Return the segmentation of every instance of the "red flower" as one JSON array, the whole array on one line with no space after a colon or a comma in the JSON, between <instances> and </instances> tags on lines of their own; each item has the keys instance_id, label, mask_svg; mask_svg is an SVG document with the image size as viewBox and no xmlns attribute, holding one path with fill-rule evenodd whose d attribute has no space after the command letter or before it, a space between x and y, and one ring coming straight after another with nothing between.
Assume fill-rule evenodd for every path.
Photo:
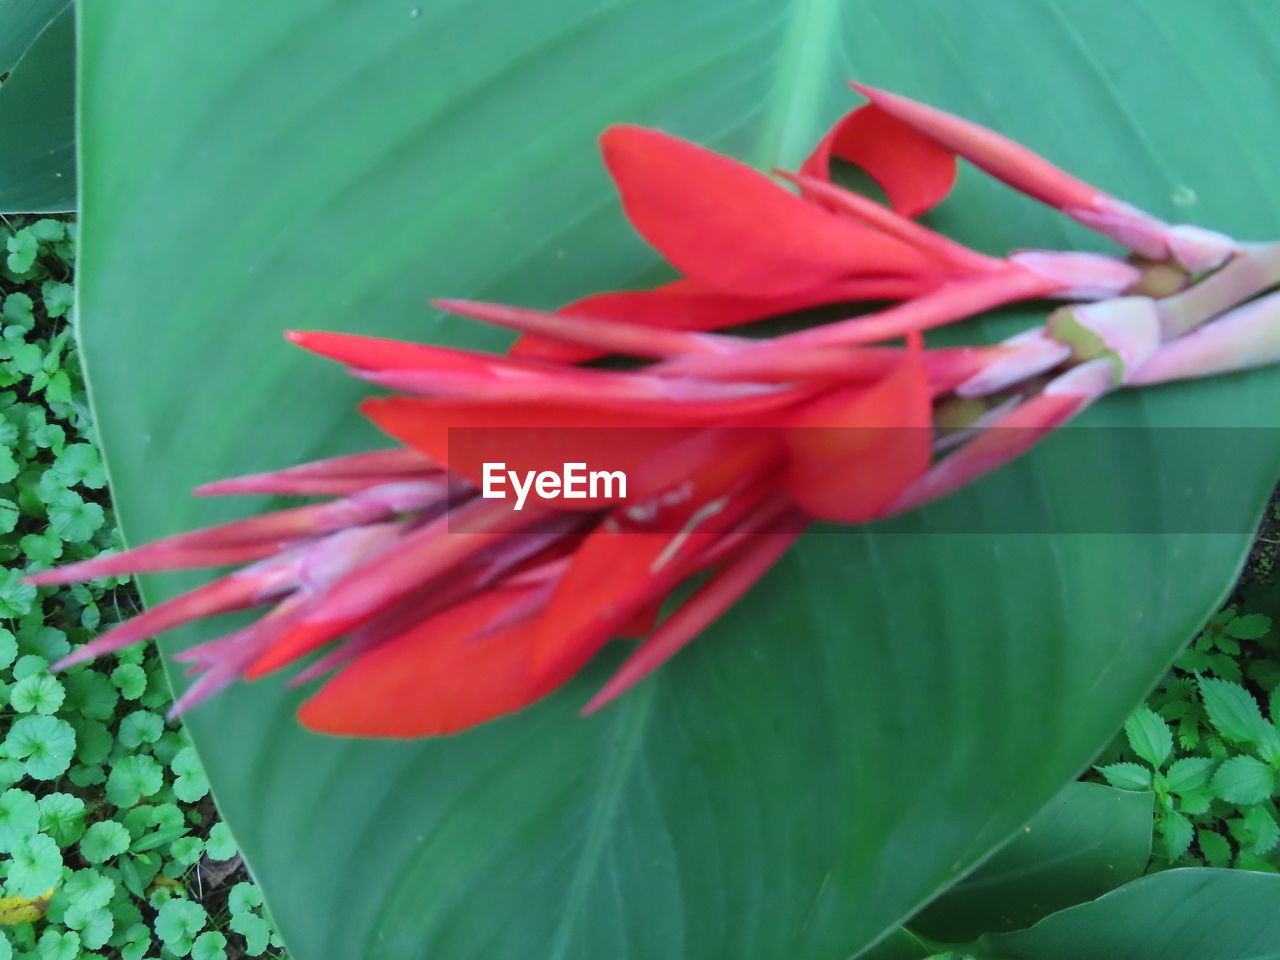
<instances>
[{"instance_id":1,"label":"red flower","mask_svg":"<svg viewBox=\"0 0 1280 960\"><path fill-rule=\"evenodd\" d=\"M162 569L247 563L242 569L149 610L76 651L58 666L86 660L198 618L232 610L270 607L248 628L177 655L201 675L175 707L182 710L239 677L254 678L324 650L296 679L339 670L300 710L304 724L331 733L403 737L451 733L520 708L562 685L615 636L646 637L586 709L597 709L668 659L749 589L813 519L855 524L925 504L996 468L1115 387L1220 371L1280 358L1276 295L1219 316L1280 276L1280 247L1246 247L1200 228L1171 226L1122 204L991 131L900 97L864 88L874 102L839 121L792 180L798 195L734 161L656 131L617 126L603 136L605 158L633 226L685 276L657 290L598 295L553 312L459 301L438 305L524 334L511 357L338 334L292 333L291 340L398 394L364 402L362 411L403 446L210 485L197 492L290 494L334 499L176 537L28 578L41 584ZM1152 276L1110 256L1032 251L997 259L969 250L910 220L945 197L954 177L956 155L1162 263L1166 298L1116 295L1152 284ZM922 332L1012 301L1043 297L1100 301L1057 309L1046 324L995 347L924 350ZM486 498L487 466L497 461L525 477L576 461L627 477L628 490L593 490L570 502L536 489L527 503ZM710 331L811 306L861 299L901 301L885 309L761 341ZM893 208L879 206L830 182L832 157L861 165L883 188ZM934 426L939 403L989 397L984 411L948 434ZM605 353L648 362L627 372L569 365ZM675 587L701 573L701 586L664 619L659 611ZM1226 263L1201 286L1202 272Z\"/></svg>"}]
</instances>

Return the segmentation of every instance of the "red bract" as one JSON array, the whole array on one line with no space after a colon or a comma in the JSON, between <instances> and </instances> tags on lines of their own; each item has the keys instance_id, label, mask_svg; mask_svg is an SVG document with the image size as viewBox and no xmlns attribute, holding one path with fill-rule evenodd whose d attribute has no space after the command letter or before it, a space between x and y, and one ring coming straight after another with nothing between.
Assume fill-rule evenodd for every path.
<instances>
[{"instance_id":1,"label":"red bract","mask_svg":"<svg viewBox=\"0 0 1280 960\"><path fill-rule=\"evenodd\" d=\"M798 196L741 163L657 131L627 126L613 127L600 139L604 158L634 228L685 277L654 290L599 294L561 308L561 315L622 321L651 328L710 330L829 303L906 300L969 281L984 286L994 304L1077 290L1087 295L1116 293L1135 281L1134 269L1116 261L1082 256L1002 260L977 253L910 220L944 199L955 179L956 158L950 149L874 104L852 110L832 128L796 174L780 174L802 187ZM570 345L542 335L527 335L515 344L514 355L576 363L604 352L581 343ZM859 165L883 188L892 205L887 208L832 183L832 158Z\"/></svg>"},{"instance_id":2,"label":"red bract","mask_svg":"<svg viewBox=\"0 0 1280 960\"><path fill-rule=\"evenodd\" d=\"M332 498L31 576L39 584L172 568L247 564L235 572L158 606L74 652L61 666L108 652L192 620L234 610L268 608L257 622L177 656L200 675L176 705L182 710L241 676L252 679L316 654L298 681L335 671L299 714L308 727L335 734L405 737L451 733L518 709L560 687L614 637L644 638L586 709L597 710L671 657L749 589L813 520L855 524L920 506L988 473L1116 387L1212 373L1280 359L1276 294L1231 310L1280 280L1280 246L1244 245L1200 228L1167 225L1108 196L992 131L894 95L860 87L874 102L843 117L785 186L735 161L657 131L616 126L601 138L605 159L631 223L684 277L657 290L601 294L552 312L450 299L438 306L523 333L510 357L342 334L292 333L289 339L397 395L367 400L362 412L404 446L206 485L201 494L264 493ZM1156 266L1090 254L1031 251L996 259L973 251L911 220L943 199L955 176L956 156L1122 242ZM923 333L1008 303L1047 297L1088 301L1055 309L1045 325L993 346L925 350ZM627 478L627 490L606 487L570 501L528 485L517 501L488 497L488 469L497 462L525 477L576 462ZM761 341L714 330L820 304L888 299L889 307ZM832 158L860 165L881 185L891 204L884 207L832 183ZM591 369L571 364L608 353L631 357L633 370ZM673 612L662 614L674 589L698 575L702 582ZM956 409L978 409L957 423Z\"/></svg>"}]
</instances>

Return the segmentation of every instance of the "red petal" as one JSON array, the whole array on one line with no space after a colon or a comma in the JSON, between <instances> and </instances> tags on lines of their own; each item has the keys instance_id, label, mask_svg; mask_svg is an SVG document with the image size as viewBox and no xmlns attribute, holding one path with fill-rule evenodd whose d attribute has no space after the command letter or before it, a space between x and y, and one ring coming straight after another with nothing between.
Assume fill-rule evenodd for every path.
<instances>
[{"instance_id":1,"label":"red petal","mask_svg":"<svg viewBox=\"0 0 1280 960\"><path fill-rule=\"evenodd\" d=\"M645 532L623 512L616 513L583 541L574 553L573 561L539 621L539 638L534 658L535 670L553 668L565 660L591 655L652 604L658 603L697 566L698 557L721 541L727 531L775 489L777 480L770 474L761 474L742 485L742 471L710 467L699 489L700 497L673 509L647 527L663 532ZM737 488L725 493L724 486L737 482ZM722 488L718 495L713 489L718 482Z\"/></svg>"},{"instance_id":2,"label":"red petal","mask_svg":"<svg viewBox=\"0 0 1280 960\"><path fill-rule=\"evenodd\" d=\"M909 351L897 369L876 385L838 389L807 405L793 417L786 433L791 454L786 485L797 505L815 518L845 523L860 523L876 517L929 468L932 450L930 392L926 367L917 350Z\"/></svg>"},{"instance_id":3,"label":"red petal","mask_svg":"<svg viewBox=\"0 0 1280 960\"><path fill-rule=\"evenodd\" d=\"M861 167L886 193L894 210L905 217L915 217L941 202L949 193L956 177L957 165L953 153L929 137L874 105L864 105L851 111L833 126L801 168L802 174L830 180L830 158L836 157Z\"/></svg>"},{"instance_id":4,"label":"red petal","mask_svg":"<svg viewBox=\"0 0 1280 960\"><path fill-rule=\"evenodd\" d=\"M583 710L584 714L594 712L620 695L677 653L747 592L781 557L800 534L796 533L765 534L754 537L665 622L651 638L639 646L616 673Z\"/></svg>"},{"instance_id":5,"label":"red petal","mask_svg":"<svg viewBox=\"0 0 1280 960\"><path fill-rule=\"evenodd\" d=\"M598 294L561 307L560 313L623 321L658 328L697 331L716 330L826 304L871 300L900 300L912 298L933 287L932 281L899 277L857 277L820 288L809 289L785 296L768 298L736 296L708 289L685 279L647 291L629 291ZM525 334L512 347L512 356L562 363L578 363L604 355L602 351L546 337Z\"/></svg>"},{"instance_id":6,"label":"red petal","mask_svg":"<svg viewBox=\"0 0 1280 960\"><path fill-rule=\"evenodd\" d=\"M569 678L575 670L566 668L552 675L535 678L529 664L536 634L536 620L485 633L485 628L536 587L486 593L451 608L361 655L327 683L299 709L299 720L310 729L336 735L404 738L451 734L516 710L546 694Z\"/></svg>"},{"instance_id":7,"label":"red petal","mask_svg":"<svg viewBox=\"0 0 1280 960\"><path fill-rule=\"evenodd\" d=\"M503 463L523 476L528 471L561 470L566 463L583 462L592 470L622 471L629 477L662 451L688 437L692 430L672 419L632 415L621 425L618 411L520 403L487 403L403 397L364 400L360 408L381 430L447 464L455 472L480 484L484 482L484 463ZM572 500L575 510L598 505L595 500ZM627 443L618 443L619 426L627 428ZM564 501L548 501L546 505L563 509ZM531 492L530 503L541 502Z\"/></svg>"},{"instance_id":8,"label":"red petal","mask_svg":"<svg viewBox=\"0 0 1280 960\"><path fill-rule=\"evenodd\" d=\"M856 90L874 102L875 107L897 118L896 123L916 129L919 136L929 138L940 149L959 154L992 176L1045 203L1060 208L1069 207L1092 208L1104 195L1098 189L1065 172L1031 150L1000 134L960 117L896 94L859 84L853 84Z\"/></svg>"},{"instance_id":9,"label":"red petal","mask_svg":"<svg viewBox=\"0 0 1280 960\"><path fill-rule=\"evenodd\" d=\"M709 287L738 295L777 297L832 284L856 274L930 276L935 268L933 259L896 240L847 221L777 185L762 174L738 162L660 132L632 126L614 126L601 137L604 159L618 188L628 216L636 230L686 276Z\"/></svg>"}]
</instances>

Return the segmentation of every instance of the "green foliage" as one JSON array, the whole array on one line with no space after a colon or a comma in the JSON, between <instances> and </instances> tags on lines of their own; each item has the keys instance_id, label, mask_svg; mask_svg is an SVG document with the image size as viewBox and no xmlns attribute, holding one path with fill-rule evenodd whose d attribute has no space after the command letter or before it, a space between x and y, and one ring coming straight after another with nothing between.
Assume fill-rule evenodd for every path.
<instances>
[{"instance_id":1,"label":"green foliage","mask_svg":"<svg viewBox=\"0 0 1280 960\"><path fill-rule=\"evenodd\" d=\"M244 874L228 830L216 820L203 767L185 732L163 718L172 698L154 649L127 650L103 662L51 674L49 666L138 608L133 584L115 579L40 590L20 583L22 573L91 557L120 546L106 492L106 471L94 441L73 332L71 271L75 249L75 228L56 219L0 220L0 577L0 702L7 714L0 728L0 897L34 898L52 892L44 919L0 928L0 960L145 960L157 956L219 960L228 956L281 955L252 883L237 882Z\"/></svg>"},{"instance_id":2,"label":"green foliage","mask_svg":"<svg viewBox=\"0 0 1280 960\"><path fill-rule=\"evenodd\" d=\"M1275 798L1280 782L1280 676L1274 668L1280 661L1280 645L1270 617L1257 613L1242 614L1230 606L1215 616L1183 654L1147 704L1133 713L1125 726L1124 737L1113 744L1096 771L1112 786L1155 794L1158 866L1230 866L1274 872L1280 871L1280 819Z\"/></svg>"}]
</instances>

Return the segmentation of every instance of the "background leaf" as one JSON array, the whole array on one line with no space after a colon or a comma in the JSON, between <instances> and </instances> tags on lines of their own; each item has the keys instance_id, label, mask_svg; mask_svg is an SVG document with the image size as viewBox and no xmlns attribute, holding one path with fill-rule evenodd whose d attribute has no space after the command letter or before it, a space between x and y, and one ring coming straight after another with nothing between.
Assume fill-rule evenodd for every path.
<instances>
[{"instance_id":1,"label":"background leaf","mask_svg":"<svg viewBox=\"0 0 1280 960\"><path fill-rule=\"evenodd\" d=\"M956 943L970 940L988 932L1025 928L1060 909L1091 900L1141 875L1151 855L1153 795L1119 790L1098 784L1078 782L1067 785L1008 845L910 921L911 928L937 941Z\"/></svg>"},{"instance_id":2,"label":"background leaf","mask_svg":"<svg viewBox=\"0 0 1280 960\"><path fill-rule=\"evenodd\" d=\"M75 210L75 24L73 7L63 2L60 11L35 38L0 87L0 129L6 132L0 140L0 212L42 213ZM15 24L13 12L7 5L0 8L0 73L4 72L3 61L10 53L9 42L17 33L6 35L4 27L20 29L27 24ZM18 0L19 11L34 15L43 10L45 4Z\"/></svg>"},{"instance_id":3,"label":"background leaf","mask_svg":"<svg viewBox=\"0 0 1280 960\"><path fill-rule=\"evenodd\" d=\"M850 76L903 91L993 125L1154 213L1263 239L1280 223L1280 184L1272 174L1280 127L1269 83L1280 29L1270 5L1161 0L951 4L948 0L734 0L582 3L485 0L157 4L122 0L83 7L81 332L119 514L134 543L255 508L185 497L197 482L378 444L351 409L367 388L280 343L284 327L320 327L496 348L504 336L428 310L427 297L444 294L549 306L595 290L646 283L664 275L622 221L594 152L593 139L608 122L639 121L700 140L758 165L793 164L853 99L842 84ZM824 959L853 955L947 887L1013 834L1096 754L1227 590L1280 462L1274 430L1254 430L1229 461L1173 455L1151 427L1276 427L1280 377L1264 371L1107 400L1086 422L1137 428L1119 456L1084 457L1062 438L972 490L888 528L813 533L740 606L652 680L589 721L575 714L619 655L611 653L550 702L460 737L404 744L328 740L300 731L291 716L299 697L273 679L234 691L194 712L190 725L219 802L298 960L443 956ZM936 223L987 251L1097 244L1061 218L967 171ZM1009 502L1049 509L1060 530L1118 530L1137 503L1159 521L1151 533L960 533ZM1043 319L1033 308L970 324L966 336L993 338ZM1223 504L1221 533L1178 533L1191 504ZM146 585L152 601L200 578L171 575Z\"/></svg>"},{"instance_id":4,"label":"background leaf","mask_svg":"<svg viewBox=\"0 0 1280 960\"><path fill-rule=\"evenodd\" d=\"M0 76L11 71L36 38L55 17L68 6L67 0L5 0L0 5Z\"/></svg>"},{"instance_id":5,"label":"background leaf","mask_svg":"<svg viewBox=\"0 0 1280 960\"><path fill-rule=\"evenodd\" d=\"M1280 952L1280 876L1237 870L1186 868L1158 873L1133 882L1093 902L1056 913L1028 930L984 937L971 948L978 960L1257 960L1276 960Z\"/></svg>"}]
</instances>

